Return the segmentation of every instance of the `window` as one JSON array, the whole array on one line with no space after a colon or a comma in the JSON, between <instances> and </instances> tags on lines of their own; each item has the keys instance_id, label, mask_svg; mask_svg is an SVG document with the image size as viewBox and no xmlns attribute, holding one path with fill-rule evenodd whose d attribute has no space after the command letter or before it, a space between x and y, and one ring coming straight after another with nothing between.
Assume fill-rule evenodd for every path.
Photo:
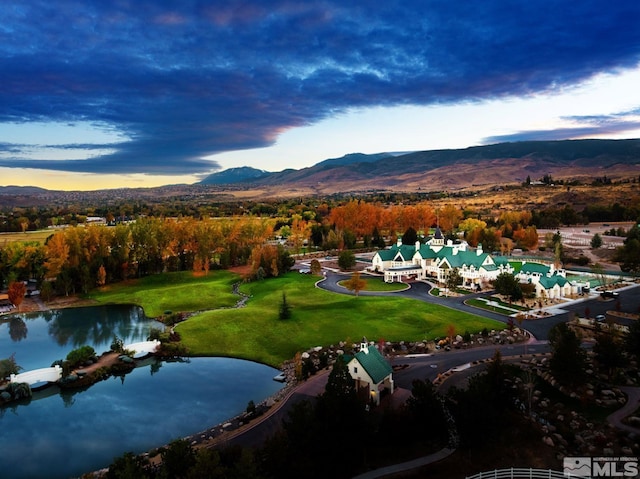
<instances>
[{"instance_id":1,"label":"window","mask_svg":"<svg viewBox=\"0 0 640 479\"><path fill-rule=\"evenodd\" d=\"M354 373L357 374L358 372L358 368L356 367L354 367Z\"/></svg>"}]
</instances>

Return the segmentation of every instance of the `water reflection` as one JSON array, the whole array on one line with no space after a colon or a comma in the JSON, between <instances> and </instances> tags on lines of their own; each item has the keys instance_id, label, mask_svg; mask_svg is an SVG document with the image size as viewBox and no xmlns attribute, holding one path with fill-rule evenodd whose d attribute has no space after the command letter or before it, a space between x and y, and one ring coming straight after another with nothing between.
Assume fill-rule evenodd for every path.
<instances>
[{"instance_id":1,"label":"water reflection","mask_svg":"<svg viewBox=\"0 0 640 479\"><path fill-rule=\"evenodd\" d=\"M21 317L11 317L9 324L9 333L11 338L13 342L18 342L27 337L28 328L25 322Z\"/></svg>"},{"instance_id":2,"label":"water reflection","mask_svg":"<svg viewBox=\"0 0 640 479\"><path fill-rule=\"evenodd\" d=\"M126 343L130 343L147 340L152 328L164 329L162 324L145 316L141 308L127 305L85 307L16 315L12 316L0 323L0 359L16 352L16 361L24 370L28 370L50 366L52 362L62 359L72 350L85 345L93 347L98 354L109 350L115 334Z\"/></svg>"},{"instance_id":3,"label":"water reflection","mask_svg":"<svg viewBox=\"0 0 640 479\"><path fill-rule=\"evenodd\" d=\"M147 359L123 378L111 377L88 388L75 390L61 390L55 386L35 392L33 399L9 404L0 409L0 443L3 447L2 477L60 479L79 476L86 472L108 466L114 458L128 451L143 452L165 444L176 438L194 434L221 423L243 411L250 400L257 403L279 390L283 385L272 380L277 370L261 364L229 358L192 358L188 361L162 362Z\"/></svg>"}]
</instances>

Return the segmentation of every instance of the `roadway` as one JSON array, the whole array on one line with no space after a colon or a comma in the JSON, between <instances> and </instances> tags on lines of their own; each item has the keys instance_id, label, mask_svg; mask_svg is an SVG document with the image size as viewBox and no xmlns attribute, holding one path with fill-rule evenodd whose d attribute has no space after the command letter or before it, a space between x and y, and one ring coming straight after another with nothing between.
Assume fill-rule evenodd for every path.
<instances>
[{"instance_id":1,"label":"roadway","mask_svg":"<svg viewBox=\"0 0 640 479\"><path fill-rule=\"evenodd\" d=\"M544 354L550 350L546 340L549 331L554 325L569 320L570 312L583 313L585 308L589 307L592 315L601 314L615 307L615 301L619 300L622 311L637 312L640 295L640 285L635 285L621 290L618 299L611 301L605 301L594 295L577 301L552 308L553 315L542 319L527 321L526 328L532 335L534 339L525 344L477 346L469 349L440 350L433 354L417 355L400 355L389 359L394 369L395 394L391 396L392 400L401 401L410 394L413 380L435 380L437 376L453 368L491 358L499 348L504 358ZM323 370L295 387L288 396L272 408L262 417L236 431L227 432L215 443L220 443L250 447L259 445L279 430L291 407L303 400L314 401L317 396L323 393L328 376L327 370ZM411 282L408 289L392 293L361 291L361 296L380 295L391 295L424 301L496 320L506 324L508 317L467 305L463 302L471 297L476 297L486 293L468 295L464 297L436 297L429 294L431 286L425 282ZM354 294L336 283L350 276L325 269L326 273L325 278L318 283L318 287L339 294ZM454 384L459 380L463 380L474 369L470 369L467 373L454 374L452 378L444 382L446 386Z\"/></svg>"},{"instance_id":2,"label":"roadway","mask_svg":"<svg viewBox=\"0 0 640 479\"><path fill-rule=\"evenodd\" d=\"M633 285L618 290L619 298L602 300L597 292L573 301L543 308L552 314L546 317L534 320L528 320L522 326L535 338L543 341L547 339L549 330L558 323L567 322L573 314L583 316L588 306L591 318L599 314L604 314L608 311L615 309L617 300L620 302L620 311L637 314L640 303L640 285ZM491 292L476 293L458 297L442 297L429 294L432 285L421 281L408 282L408 289L396 292L382 292L360 291L360 296L390 295L423 301L428 303L435 304L506 323L509 317L465 304L468 299L484 296ZM339 273L325 269L326 273L325 279L317 283L318 287L335 293L353 295L353 293L338 284L338 282L349 278L350 274ZM631 320L619 320L621 324L630 324Z\"/></svg>"}]
</instances>

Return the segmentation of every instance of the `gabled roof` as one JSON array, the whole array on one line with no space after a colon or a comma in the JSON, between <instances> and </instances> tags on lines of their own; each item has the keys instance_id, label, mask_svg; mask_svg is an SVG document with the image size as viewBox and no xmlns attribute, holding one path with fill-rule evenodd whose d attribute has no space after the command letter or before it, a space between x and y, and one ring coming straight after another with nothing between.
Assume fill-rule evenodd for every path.
<instances>
[{"instance_id":1,"label":"gabled roof","mask_svg":"<svg viewBox=\"0 0 640 479\"><path fill-rule=\"evenodd\" d=\"M527 274L535 273L539 273L545 275L549 273L550 267L546 265L539 263L527 262L522 265L520 272Z\"/></svg>"},{"instance_id":2,"label":"gabled roof","mask_svg":"<svg viewBox=\"0 0 640 479\"><path fill-rule=\"evenodd\" d=\"M557 284L562 288L568 281L562 276L558 275L554 275L550 277L542 277L539 282L545 289L549 289L553 287Z\"/></svg>"},{"instance_id":3,"label":"gabled roof","mask_svg":"<svg viewBox=\"0 0 640 479\"><path fill-rule=\"evenodd\" d=\"M464 265L473 266L478 269L482 266L484 262L489 255L485 253L478 254L474 251L459 251L454 255L451 247L444 247L437 253L437 257L442 261L446 260L449 265L453 268L459 268Z\"/></svg>"},{"instance_id":4,"label":"gabled roof","mask_svg":"<svg viewBox=\"0 0 640 479\"><path fill-rule=\"evenodd\" d=\"M392 245L389 249L379 250L377 253L383 261L394 261L399 253L404 261L410 261L415 253L415 246L411 245L402 245L398 247L397 245Z\"/></svg>"},{"instance_id":5,"label":"gabled roof","mask_svg":"<svg viewBox=\"0 0 640 479\"><path fill-rule=\"evenodd\" d=\"M376 384L384 380L388 375L392 374L393 371L390 365L383 357L375 347L369 347L364 350L362 350L355 354L354 358L358 360L358 361L367 373Z\"/></svg>"}]
</instances>

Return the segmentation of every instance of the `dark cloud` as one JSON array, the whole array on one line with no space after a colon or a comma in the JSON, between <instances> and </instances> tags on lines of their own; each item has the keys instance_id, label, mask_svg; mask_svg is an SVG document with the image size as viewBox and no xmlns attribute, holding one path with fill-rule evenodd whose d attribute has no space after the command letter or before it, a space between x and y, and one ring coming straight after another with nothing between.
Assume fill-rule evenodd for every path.
<instances>
[{"instance_id":1,"label":"dark cloud","mask_svg":"<svg viewBox=\"0 0 640 479\"><path fill-rule=\"evenodd\" d=\"M0 7L0 122L87 121L110 126L126 135L130 141L98 147L116 151L77 161L26 160L16 153L13 159L0 160L0 166L41 167L72 171L167 174L200 173L217 168L217 163L201 159L208 154L271 145L285 129L310 124L353 107L451 103L544 92L571 85L600 73L635 67L640 60L640 3L636 1L579 1L400 2L276 1L190 1L160 2L153 0L106 2L99 0L20 1L5 0ZM20 149L4 137L2 151Z\"/></svg>"},{"instance_id":2,"label":"dark cloud","mask_svg":"<svg viewBox=\"0 0 640 479\"><path fill-rule=\"evenodd\" d=\"M582 126L559 128L551 130L540 130L522 131L511 134L488 137L482 140L482 144L491 144L503 142L575 139L597 136L616 135L624 134L636 130L640 127L640 120L637 119L640 114L640 109L607 115L575 116L564 117L565 120L573 122Z\"/></svg>"}]
</instances>

